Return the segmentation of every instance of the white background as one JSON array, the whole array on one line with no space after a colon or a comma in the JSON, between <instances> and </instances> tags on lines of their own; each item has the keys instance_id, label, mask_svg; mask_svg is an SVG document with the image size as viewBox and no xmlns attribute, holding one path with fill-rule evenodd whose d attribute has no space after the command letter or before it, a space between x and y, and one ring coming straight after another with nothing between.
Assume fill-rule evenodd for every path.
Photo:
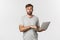
<instances>
[{"instance_id":1,"label":"white background","mask_svg":"<svg viewBox=\"0 0 60 40\"><path fill-rule=\"evenodd\" d=\"M39 36L38 37L39 40L60 40L60 30L59 32L60 28L60 0L0 0L0 40L23 40L22 35L23 35L19 30L19 23L20 17L26 14L25 5L29 3L33 4L34 5L34 9L33 14L39 17L40 22L40 26L42 22L47 21L51 21L51 22L48 29L46 31L38 33Z\"/></svg>"}]
</instances>

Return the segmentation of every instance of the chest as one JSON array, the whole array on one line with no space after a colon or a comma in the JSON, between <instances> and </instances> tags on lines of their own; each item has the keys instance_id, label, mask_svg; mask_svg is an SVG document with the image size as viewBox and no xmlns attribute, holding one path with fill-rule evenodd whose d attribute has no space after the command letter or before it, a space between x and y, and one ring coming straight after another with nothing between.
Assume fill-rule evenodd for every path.
<instances>
[{"instance_id":1,"label":"chest","mask_svg":"<svg viewBox=\"0 0 60 40\"><path fill-rule=\"evenodd\" d=\"M36 25L37 21L37 19L35 18L30 19L26 18L24 20L24 24L25 26Z\"/></svg>"}]
</instances>

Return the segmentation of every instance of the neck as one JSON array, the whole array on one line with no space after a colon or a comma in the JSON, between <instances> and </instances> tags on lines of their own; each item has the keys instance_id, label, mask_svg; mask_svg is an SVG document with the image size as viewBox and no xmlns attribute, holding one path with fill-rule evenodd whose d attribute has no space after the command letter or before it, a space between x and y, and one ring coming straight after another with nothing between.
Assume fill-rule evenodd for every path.
<instances>
[{"instance_id":1,"label":"neck","mask_svg":"<svg viewBox=\"0 0 60 40\"><path fill-rule=\"evenodd\" d=\"M33 15L26 15L30 18L32 18Z\"/></svg>"}]
</instances>

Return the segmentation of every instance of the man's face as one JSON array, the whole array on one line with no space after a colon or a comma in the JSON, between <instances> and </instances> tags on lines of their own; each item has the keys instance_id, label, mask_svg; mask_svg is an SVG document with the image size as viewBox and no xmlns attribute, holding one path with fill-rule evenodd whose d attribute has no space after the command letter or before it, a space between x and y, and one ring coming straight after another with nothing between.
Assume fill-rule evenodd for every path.
<instances>
[{"instance_id":1,"label":"man's face","mask_svg":"<svg viewBox=\"0 0 60 40\"><path fill-rule=\"evenodd\" d=\"M30 6L26 8L26 11L28 15L32 15L33 10L32 6Z\"/></svg>"}]
</instances>

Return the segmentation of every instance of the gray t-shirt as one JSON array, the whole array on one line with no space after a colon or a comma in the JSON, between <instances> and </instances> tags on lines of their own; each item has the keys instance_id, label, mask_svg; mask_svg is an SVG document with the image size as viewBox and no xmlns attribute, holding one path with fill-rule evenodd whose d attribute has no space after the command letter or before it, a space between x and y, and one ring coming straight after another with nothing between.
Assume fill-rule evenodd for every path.
<instances>
[{"instance_id":1,"label":"gray t-shirt","mask_svg":"<svg viewBox=\"0 0 60 40\"><path fill-rule=\"evenodd\" d=\"M37 18L34 14L32 18L30 18L26 15L24 16L22 16L21 19L20 24L25 26L29 26L33 25L36 26L40 26L39 23L39 21L38 16ZM33 29L31 29L25 32L23 32L23 40L38 40L38 36L37 32Z\"/></svg>"}]
</instances>

